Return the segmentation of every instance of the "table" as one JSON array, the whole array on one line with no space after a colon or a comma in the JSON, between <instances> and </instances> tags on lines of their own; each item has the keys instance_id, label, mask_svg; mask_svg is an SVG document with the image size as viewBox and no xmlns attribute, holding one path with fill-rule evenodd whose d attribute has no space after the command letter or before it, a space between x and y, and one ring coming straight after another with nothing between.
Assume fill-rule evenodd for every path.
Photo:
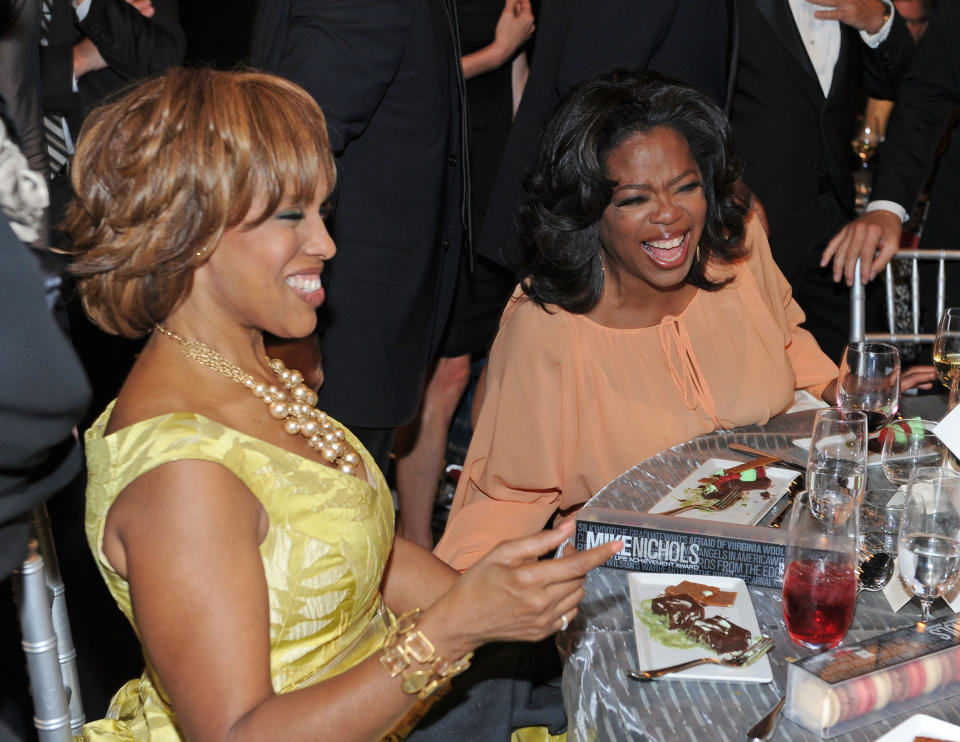
<instances>
[{"instance_id":1,"label":"table","mask_svg":"<svg viewBox=\"0 0 960 742\"><path fill-rule=\"evenodd\" d=\"M802 658L812 653L791 643L784 626L779 590L752 587L748 590L762 631L774 637L776 644L769 654L775 682L763 684L697 681L660 681L644 685L628 678L623 668L636 666L636 650L627 594L627 570L603 568L592 571L585 584L586 595L570 628L558 636L558 645L566 658L563 675L563 695L568 717L569 742L601 742L605 740L653 742L743 742L746 730L773 707L786 688L787 658ZM778 453L786 460L804 465L805 453L790 441L811 434L813 411L778 416L766 424L709 434L672 448L637 464L598 492L586 505L645 512L703 461L712 457L743 459L743 455L730 451L727 444L737 442ZM915 623L920 613L915 600L895 614L880 593L862 592L858 599L856 612L847 641L856 642L882 632ZM834 738L843 742L871 742L917 711L911 711ZM926 396L903 401L904 415L940 419L943 407L942 397ZM789 742L821 739L782 716L773 740ZM960 725L960 695L938 703L934 715ZM940 601L933 615L945 615L949 609ZM871 476L883 476L879 469L871 469Z\"/></svg>"}]
</instances>

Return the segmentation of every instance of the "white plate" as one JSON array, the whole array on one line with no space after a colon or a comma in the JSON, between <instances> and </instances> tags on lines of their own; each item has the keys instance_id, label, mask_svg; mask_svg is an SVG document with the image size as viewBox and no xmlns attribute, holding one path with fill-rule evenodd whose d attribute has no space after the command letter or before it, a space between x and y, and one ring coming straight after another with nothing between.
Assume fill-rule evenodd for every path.
<instances>
[{"instance_id":1,"label":"white plate","mask_svg":"<svg viewBox=\"0 0 960 742\"><path fill-rule=\"evenodd\" d=\"M678 517L684 517L751 525L757 523L786 492L792 481L799 476L799 472L785 469L766 467L766 473L772 484L767 490L755 490L742 493L740 500L724 511L705 511L693 509L678 513ZM700 479L714 474L721 470L744 463L740 461L717 459L709 459L686 478L675 488L654 505L648 512L655 514L683 506L690 497L687 490L700 486ZM768 499L763 497L764 492L770 492Z\"/></svg>"},{"instance_id":2,"label":"white plate","mask_svg":"<svg viewBox=\"0 0 960 742\"><path fill-rule=\"evenodd\" d=\"M867 456L867 466L869 467L881 465L881 454L878 452L873 452L868 449ZM811 440L808 436L807 438L802 438L794 439L792 443L805 451L809 452ZM879 431L868 436L870 439L874 439L879 433Z\"/></svg>"},{"instance_id":3,"label":"white plate","mask_svg":"<svg viewBox=\"0 0 960 742\"><path fill-rule=\"evenodd\" d=\"M876 740L876 742L912 742L916 736L926 736L954 742L960 742L960 726L923 714L917 714L909 718Z\"/></svg>"},{"instance_id":4,"label":"white plate","mask_svg":"<svg viewBox=\"0 0 960 742\"><path fill-rule=\"evenodd\" d=\"M690 649L682 649L667 647L652 639L648 627L636 616L641 601L659 596L666 587L688 580L738 594L732 607L705 607L705 617L720 615L751 632L755 640L760 634L758 622L745 583L738 578L695 575L659 574L632 572L628 576L631 607L640 670L651 670L714 654L710 649L698 646ZM768 657L764 656L750 667L737 668L714 665L702 665L677 673L664 676L661 680L725 680L750 683L764 683L772 681L772 672Z\"/></svg>"}]
</instances>

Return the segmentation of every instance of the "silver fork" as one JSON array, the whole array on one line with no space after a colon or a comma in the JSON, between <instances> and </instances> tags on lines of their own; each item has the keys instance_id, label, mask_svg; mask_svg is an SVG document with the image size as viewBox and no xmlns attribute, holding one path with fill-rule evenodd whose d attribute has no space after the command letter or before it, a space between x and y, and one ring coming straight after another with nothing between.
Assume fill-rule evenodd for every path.
<instances>
[{"instance_id":1,"label":"silver fork","mask_svg":"<svg viewBox=\"0 0 960 742\"><path fill-rule=\"evenodd\" d=\"M770 636L762 635L758 639L741 651L722 656L708 656L662 668L638 672L628 669L627 673L630 678L641 681L651 681L666 675L682 671L697 666L705 664L713 664L732 667L747 667L759 660L763 655L773 647L774 641Z\"/></svg>"},{"instance_id":2,"label":"silver fork","mask_svg":"<svg viewBox=\"0 0 960 742\"><path fill-rule=\"evenodd\" d=\"M696 509L708 512L712 512L725 510L739 500L742 494L742 489L738 487L733 489L720 499L712 502L701 502L686 505L656 514L661 515L672 515L692 509Z\"/></svg>"}]
</instances>

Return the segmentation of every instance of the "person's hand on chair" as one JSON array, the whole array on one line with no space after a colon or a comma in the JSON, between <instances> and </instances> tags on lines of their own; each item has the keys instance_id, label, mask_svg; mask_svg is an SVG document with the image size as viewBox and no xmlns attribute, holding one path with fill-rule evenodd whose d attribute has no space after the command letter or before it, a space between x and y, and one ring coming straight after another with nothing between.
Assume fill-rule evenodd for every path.
<instances>
[{"instance_id":1,"label":"person's hand on chair","mask_svg":"<svg viewBox=\"0 0 960 742\"><path fill-rule=\"evenodd\" d=\"M862 215L845 226L830 240L821 257L820 266L825 267L833 260L833 281L840 282L843 277L848 287L853 285L857 260L861 259L861 281L865 284L874 278L889 262L899 249L902 226L900 218L892 212L884 209L878 209Z\"/></svg>"}]
</instances>

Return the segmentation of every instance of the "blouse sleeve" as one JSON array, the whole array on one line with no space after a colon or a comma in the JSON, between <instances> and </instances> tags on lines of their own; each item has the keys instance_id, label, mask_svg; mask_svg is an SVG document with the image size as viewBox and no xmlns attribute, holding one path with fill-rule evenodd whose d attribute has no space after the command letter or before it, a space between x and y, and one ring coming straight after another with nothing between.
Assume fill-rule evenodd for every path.
<instances>
[{"instance_id":1,"label":"blouse sleeve","mask_svg":"<svg viewBox=\"0 0 960 742\"><path fill-rule=\"evenodd\" d=\"M752 217L748 222L746 240L752 252L748 264L755 277L767 303L774 315L783 327L788 339L786 349L796 376L795 389L804 389L819 399L824 389L838 374L837 366L821 349L811 333L800 326L805 319L804 312L793 298L791 286L773 259L768 241L758 219Z\"/></svg>"},{"instance_id":2,"label":"blouse sleeve","mask_svg":"<svg viewBox=\"0 0 960 742\"><path fill-rule=\"evenodd\" d=\"M563 409L566 399L560 353L566 346L552 341L553 317L529 301L515 296L508 308L489 357L484 398L443 537L435 549L437 556L462 572L503 541L540 532L559 505L563 479Z\"/></svg>"}]
</instances>

